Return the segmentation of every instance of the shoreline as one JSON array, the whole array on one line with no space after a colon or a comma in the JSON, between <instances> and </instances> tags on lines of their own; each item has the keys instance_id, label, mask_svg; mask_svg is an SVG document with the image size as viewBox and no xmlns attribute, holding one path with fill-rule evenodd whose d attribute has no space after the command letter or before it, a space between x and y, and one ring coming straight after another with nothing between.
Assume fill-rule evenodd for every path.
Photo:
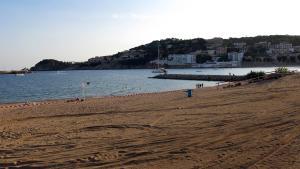
<instances>
[{"instance_id":1,"label":"shoreline","mask_svg":"<svg viewBox=\"0 0 300 169\"><path fill-rule=\"evenodd\" d=\"M81 97L77 98L76 97L74 98L64 98L39 100L35 101L21 102L17 102L1 103L0 101L0 109L11 108L10 106L15 106L17 105L19 107L23 106L27 107L31 106L47 104L54 104L59 102L68 103L68 101L71 102L76 102L77 99L82 99ZM101 96L87 96L85 101L91 100L111 99L116 98L125 98L135 96L157 95L164 94L172 93L183 92L189 89L179 89L177 90L164 91L156 92L151 92L139 93L135 93L123 95L119 95L111 96L113 95ZM216 89L217 87L217 85L213 86L209 86L202 88L194 88L191 90L205 90ZM224 82L220 83L219 87L224 87L227 83L228 82ZM78 102L85 102L79 100Z\"/></svg>"},{"instance_id":2,"label":"shoreline","mask_svg":"<svg viewBox=\"0 0 300 169\"><path fill-rule=\"evenodd\" d=\"M266 64L253 63L244 65L239 67L229 67L213 68L215 67L207 68L202 68L184 67L167 67L166 69L203 69L220 69L243 68L265 68L282 67L300 67L300 64L276 64L278 65L270 64ZM31 71L32 73L37 72L48 72L65 71L83 71L100 70L139 70L143 69L148 70L152 70L155 68L145 67L139 67L137 68L112 68L94 69L90 68L86 69L71 69L53 70L45 70ZM10 72L8 71L1 71L4 72ZM4 75L6 74L1 74L0 72L0 75Z\"/></svg>"},{"instance_id":3,"label":"shoreline","mask_svg":"<svg viewBox=\"0 0 300 169\"><path fill-rule=\"evenodd\" d=\"M154 95L168 93L178 92L186 90L189 90L187 89L179 89L175 90L164 91L154 92L150 92L134 93L123 95L115 95L97 96L86 96L86 100L95 99L102 99L124 97L148 95ZM11 105L20 104L20 105L33 104L37 104L47 102L56 102L63 101L67 102L69 100L82 99L82 97L76 97L72 98L64 98L50 99L30 101L24 102L25 101L15 102L0 103L0 108ZM202 88L202 90L205 89L216 88L217 86L217 84L213 86L209 86ZM221 87L223 85L227 84L227 82L221 82L219 86ZM197 88L193 88L192 90L197 90Z\"/></svg>"},{"instance_id":4,"label":"shoreline","mask_svg":"<svg viewBox=\"0 0 300 169\"><path fill-rule=\"evenodd\" d=\"M3 108L9 108L9 106L14 105L21 105L25 106L38 105L49 104L53 104L59 102L63 102L74 101L74 103L76 98L64 98L62 99L50 99L34 101L22 102L16 102L4 103L0 103L0 109ZM154 95L155 95L178 92L183 91L188 89L181 89L179 90L163 91L159 92L141 93L135 93L126 95L122 95L110 96L112 95L104 96L94 96L86 97L86 100L96 100L107 99L120 98L124 98L134 96ZM210 87L205 87L202 89L212 88L216 86L212 86ZM80 100L77 102L85 102ZM83 98L78 98L81 99ZM194 88L193 90L195 90Z\"/></svg>"}]
</instances>

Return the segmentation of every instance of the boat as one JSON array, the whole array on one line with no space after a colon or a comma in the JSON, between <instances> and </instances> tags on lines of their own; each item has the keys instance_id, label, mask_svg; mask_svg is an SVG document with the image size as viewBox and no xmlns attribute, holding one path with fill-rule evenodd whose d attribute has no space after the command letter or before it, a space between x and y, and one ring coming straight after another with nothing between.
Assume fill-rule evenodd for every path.
<instances>
[{"instance_id":1,"label":"boat","mask_svg":"<svg viewBox=\"0 0 300 169\"><path fill-rule=\"evenodd\" d=\"M14 75L18 76L25 76L25 74L23 73L18 73Z\"/></svg>"},{"instance_id":2,"label":"boat","mask_svg":"<svg viewBox=\"0 0 300 169\"><path fill-rule=\"evenodd\" d=\"M160 68L160 53L159 42L158 45L158 55L157 64L157 68L152 71L152 73L160 74L165 73L166 75L167 71L167 70L163 68Z\"/></svg>"},{"instance_id":3,"label":"boat","mask_svg":"<svg viewBox=\"0 0 300 169\"><path fill-rule=\"evenodd\" d=\"M160 69L156 69L151 72L153 73L167 73L167 70L163 68L158 68Z\"/></svg>"}]
</instances>

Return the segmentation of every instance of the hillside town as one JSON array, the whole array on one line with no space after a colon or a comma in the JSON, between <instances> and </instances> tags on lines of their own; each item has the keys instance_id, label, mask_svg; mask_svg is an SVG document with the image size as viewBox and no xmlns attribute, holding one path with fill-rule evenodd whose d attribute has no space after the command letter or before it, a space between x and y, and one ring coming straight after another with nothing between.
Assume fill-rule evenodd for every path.
<instances>
[{"instance_id":1,"label":"hillside town","mask_svg":"<svg viewBox=\"0 0 300 169\"><path fill-rule=\"evenodd\" d=\"M250 47L245 42L240 42L238 43L234 43L232 47L216 46L210 45L207 50L201 50L197 51L187 54L172 54L168 55L168 57L161 60L156 59L150 63L157 64L175 66L182 66L199 68L232 67L241 67L243 62L274 62L272 63L280 62L284 62L289 61L295 63L300 61L300 46L294 46L290 43L283 42L278 44L272 44L269 42L260 42L255 44L255 47L264 50L259 53L260 57L255 54L252 56L249 50ZM206 56L207 60L204 62L198 61L202 56Z\"/></svg>"},{"instance_id":2,"label":"hillside town","mask_svg":"<svg viewBox=\"0 0 300 169\"><path fill-rule=\"evenodd\" d=\"M295 46L291 43L284 42L273 44L270 42L265 41L256 43L250 46L245 42L236 42L229 46L224 46L223 39L219 38L215 38L207 41L207 48L204 50L198 50L188 53L173 53L166 56L161 56L149 62L152 65L160 64L160 65L168 67L182 67L205 68L235 67L241 67L243 63L251 62L260 63L278 63L283 62L300 63L300 46ZM144 59L147 53L143 50L129 50L124 52L118 57L107 56L103 57L96 57L89 60L88 62L93 63L109 63L119 61L119 62L140 59ZM166 48L171 48L172 46L170 43Z\"/></svg>"},{"instance_id":3,"label":"hillside town","mask_svg":"<svg viewBox=\"0 0 300 169\"><path fill-rule=\"evenodd\" d=\"M274 36L263 36L240 38L228 38L230 39L215 38L206 40L201 38L186 40L172 38L158 41L154 41L148 44L143 45L112 55L94 57L85 62L79 62L75 63L67 62L62 62L54 60L45 60L40 62L30 70L56 70L107 69L123 69L146 68L156 68L158 65L165 68L219 68L242 67L294 65L300 65L300 37L298 36L272 35Z\"/></svg>"}]
</instances>

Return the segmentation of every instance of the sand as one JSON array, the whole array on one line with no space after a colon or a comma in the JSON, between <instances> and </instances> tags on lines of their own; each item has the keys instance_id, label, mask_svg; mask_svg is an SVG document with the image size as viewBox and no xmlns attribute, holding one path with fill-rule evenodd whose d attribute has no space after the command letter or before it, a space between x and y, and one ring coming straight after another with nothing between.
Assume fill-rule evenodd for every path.
<instances>
[{"instance_id":1,"label":"sand","mask_svg":"<svg viewBox=\"0 0 300 169\"><path fill-rule=\"evenodd\" d=\"M198 169L203 168L222 169L233 168L300 169L300 75L297 74L280 79L218 90L214 88L196 89L192 98L187 98L183 91L168 92L156 94L149 94L126 97L119 97L96 99L89 99L84 102L67 102L63 100L52 101L28 105L15 104L7 105L0 105L0 168L14 167L35 168L139 168L177 168Z\"/></svg>"}]
</instances>

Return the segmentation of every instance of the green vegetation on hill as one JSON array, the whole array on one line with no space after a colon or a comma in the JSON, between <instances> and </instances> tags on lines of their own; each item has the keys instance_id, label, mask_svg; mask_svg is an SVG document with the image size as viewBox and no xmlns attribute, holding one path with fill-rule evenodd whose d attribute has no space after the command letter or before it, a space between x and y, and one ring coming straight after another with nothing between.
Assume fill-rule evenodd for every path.
<instances>
[{"instance_id":1,"label":"green vegetation on hill","mask_svg":"<svg viewBox=\"0 0 300 169\"><path fill-rule=\"evenodd\" d=\"M205 62L213 60L212 59L212 57L206 54L200 54L196 56L196 62L202 64L200 63L205 63Z\"/></svg>"},{"instance_id":2,"label":"green vegetation on hill","mask_svg":"<svg viewBox=\"0 0 300 169\"><path fill-rule=\"evenodd\" d=\"M184 40L172 38L171 39L167 39L158 41L154 41L146 45L142 45L134 48L130 50L144 50L147 54L149 56L154 56L154 58L157 57L158 45L159 45L161 55L163 56L161 57L166 57L170 54L183 54L193 52L199 50L205 50L206 48L206 40L200 38L188 40Z\"/></svg>"},{"instance_id":3,"label":"green vegetation on hill","mask_svg":"<svg viewBox=\"0 0 300 169\"><path fill-rule=\"evenodd\" d=\"M234 43L243 42L247 44L247 51L244 56L251 56L251 59L244 58L244 61L250 62L254 59L264 57L263 61L274 61L266 55L267 50L266 47L254 45L257 43L264 42L269 42L273 44L284 42L290 43L296 46L300 46L300 36L278 35L273 35L271 36L264 36L250 37L234 38L224 39L218 38L207 40L201 38L185 40L172 38L158 41L154 41L148 44L142 45L123 52L120 52L111 56L103 57L103 60L100 59L92 62L90 61L78 63L64 62L50 59L44 60L36 64L31 70L36 71L59 70L89 69L104 69L127 68L136 68L149 67L151 61L157 59L158 45L160 49L161 58L166 58L170 54L186 54L200 51L204 51L213 47L211 46L220 46L227 47L227 52L231 52L238 51L238 49L234 47ZM300 55L298 55L289 57L285 56L278 56L277 60L280 62L296 62L296 60L300 60ZM211 57L205 54L197 54L197 63L203 63L208 60L211 60ZM228 61L227 55L221 55L218 61Z\"/></svg>"},{"instance_id":4,"label":"green vegetation on hill","mask_svg":"<svg viewBox=\"0 0 300 169\"><path fill-rule=\"evenodd\" d=\"M247 79L258 78L265 76L267 74L265 72L261 71L255 72L257 71L252 71L246 75L246 77Z\"/></svg>"},{"instance_id":5,"label":"green vegetation on hill","mask_svg":"<svg viewBox=\"0 0 300 169\"><path fill-rule=\"evenodd\" d=\"M251 37L233 38L225 39L224 42L227 46L231 46L233 43L240 42L244 42L248 44L246 45L254 45L255 43L264 42L270 42L273 44L284 42L292 43L292 44L296 46L300 45L300 36L282 35L271 35L269 36L261 36Z\"/></svg>"},{"instance_id":6,"label":"green vegetation on hill","mask_svg":"<svg viewBox=\"0 0 300 169\"><path fill-rule=\"evenodd\" d=\"M67 62L63 62L51 59L47 59L43 60L38 63L33 67L30 69L33 71L50 71L63 70L68 68L72 66L72 63Z\"/></svg>"}]
</instances>

